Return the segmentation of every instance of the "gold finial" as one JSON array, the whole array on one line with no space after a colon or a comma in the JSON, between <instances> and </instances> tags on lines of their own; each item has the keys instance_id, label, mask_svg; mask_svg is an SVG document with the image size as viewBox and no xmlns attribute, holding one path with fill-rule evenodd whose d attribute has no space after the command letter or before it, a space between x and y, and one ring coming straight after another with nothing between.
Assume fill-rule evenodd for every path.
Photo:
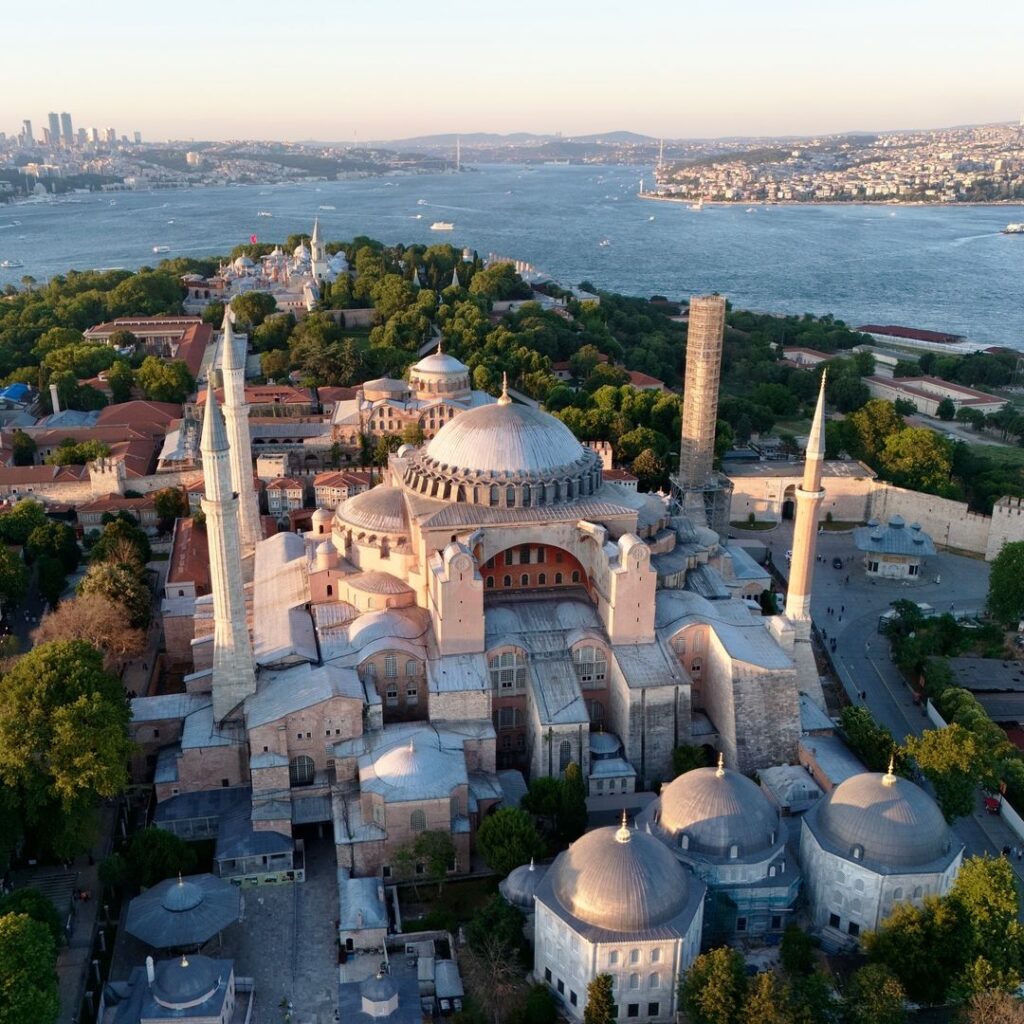
<instances>
[{"instance_id":1,"label":"gold finial","mask_svg":"<svg viewBox=\"0 0 1024 1024\"><path fill-rule=\"evenodd\" d=\"M443 354L443 336L438 338L437 354L439 355Z\"/></svg>"},{"instance_id":2,"label":"gold finial","mask_svg":"<svg viewBox=\"0 0 1024 1024\"><path fill-rule=\"evenodd\" d=\"M178 885L181 886L183 885L183 880L181 872L179 870L178 875Z\"/></svg>"},{"instance_id":3,"label":"gold finial","mask_svg":"<svg viewBox=\"0 0 1024 1024\"><path fill-rule=\"evenodd\" d=\"M498 399L498 404L503 405L511 404L511 399L508 393L508 389L507 372L503 372L502 385L502 391L500 396Z\"/></svg>"},{"instance_id":4,"label":"gold finial","mask_svg":"<svg viewBox=\"0 0 1024 1024\"><path fill-rule=\"evenodd\" d=\"M894 753L891 755L887 773L883 776L882 781L883 785L888 786L894 785L897 780L894 771L895 763Z\"/></svg>"},{"instance_id":5,"label":"gold finial","mask_svg":"<svg viewBox=\"0 0 1024 1024\"><path fill-rule=\"evenodd\" d=\"M716 772L716 776L720 778L724 776L725 772L724 759L724 752L719 752L717 767Z\"/></svg>"},{"instance_id":6,"label":"gold finial","mask_svg":"<svg viewBox=\"0 0 1024 1024\"><path fill-rule=\"evenodd\" d=\"M628 825L627 812L623 809L620 828L616 831L615 836L616 841L623 843L628 843L631 837Z\"/></svg>"},{"instance_id":7,"label":"gold finial","mask_svg":"<svg viewBox=\"0 0 1024 1024\"><path fill-rule=\"evenodd\" d=\"M534 859L532 856L529 865L529 871L532 872L535 870L534 863Z\"/></svg>"},{"instance_id":8,"label":"gold finial","mask_svg":"<svg viewBox=\"0 0 1024 1024\"><path fill-rule=\"evenodd\" d=\"M187 968L189 965L189 963L184 953L183 952L180 964L181 968Z\"/></svg>"}]
</instances>

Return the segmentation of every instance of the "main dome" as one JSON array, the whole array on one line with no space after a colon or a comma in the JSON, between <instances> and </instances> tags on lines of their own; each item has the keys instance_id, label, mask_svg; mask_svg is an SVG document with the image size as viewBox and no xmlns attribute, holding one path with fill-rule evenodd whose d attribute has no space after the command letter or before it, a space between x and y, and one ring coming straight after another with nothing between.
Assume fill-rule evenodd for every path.
<instances>
[{"instance_id":1,"label":"main dome","mask_svg":"<svg viewBox=\"0 0 1024 1024\"><path fill-rule=\"evenodd\" d=\"M559 857L552 869L552 892L563 907L582 921L610 931L636 932L663 924L681 913L688 903L688 874L664 843L647 833L623 828L605 827L586 833Z\"/></svg>"},{"instance_id":2,"label":"main dome","mask_svg":"<svg viewBox=\"0 0 1024 1024\"><path fill-rule=\"evenodd\" d=\"M435 352L425 357L412 366L410 373L443 374L464 374L468 372L468 367L453 356L442 352Z\"/></svg>"},{"instance_id":3,"label":"main dome","mask_svg":"<svg viewBox=\"0 0 1024 1024\"><path fill-rule=\"evenodd\" d=\"M922 866L945 856L951 849L949 829L935 801L914 783L900 777L878 773L863 773L845 780L826 797L816 816L814 831L847 855L851 855L855 847L862 848L864 860L885 866L900 867Z\"/></svg>"},{"instance_id":4,"label":"main dome","mask_svg":"<svg viewBox=\"0 0 1024 1024\"><path fill-rule=\"evenodd\" d=\"M664 787L660 800L660 826L675 837L684 834L688 837L687 850L715 857L727 857L732 846L737 846L739 856L743 857L770 849L778 839L779 826L778 814L758 786L745 776L735 771L708 767L686 772Z\"/></svg>"}]
</instances>

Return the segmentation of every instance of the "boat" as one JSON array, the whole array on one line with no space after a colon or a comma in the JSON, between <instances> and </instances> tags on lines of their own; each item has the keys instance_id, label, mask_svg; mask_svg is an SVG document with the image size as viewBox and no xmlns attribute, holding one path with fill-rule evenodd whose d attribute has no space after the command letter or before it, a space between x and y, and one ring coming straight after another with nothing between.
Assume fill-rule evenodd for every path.
<instances>
[{"instance_id":1,"label":"boat","mask_svg":"<svg viewBox=\"0 0 1024 1024\"><path fill-rule=\"evenodd\" d=\"M257 216L263 218L271 218L273 215L270 211L261 210L257 212Z\"/></svg>"},{"instance_id":2,"label":"boat","mask_svg":"<svg viewBox=\"0 0 1024 1024\"><path fill-rule=\"evenodd\" d=\"M175 223L174 219L169 219L166 223L170 225Z\"/></svg>"},{"instance_id":3,"label":"boat","mask_svg":"<svg viewBox=\"0 0 1024 1024\"><path fill-rule=\"evenodd\" d=\"M424 199L421 198L417 200L417 205L428 205L428 202Z\"/></svg>"},{"instance_id":4,"label":"boat","mask_svg":"<svg viewBox=\"0 0 1024 1024\"><path fill-rule=\"evenodd\" d=\"M654 221L655 219L655 217L653 216L649 216L648 219L648 221Z\"/></svg>"},{"instance_id":5,"label":"boat","mask_svg":"<svg viewBox=\"0 0 1024 1024\"><path fill-rule=\"evenodd\" d=\"M15 259L5 259L0 262L0 268L7 269L20 268L24 266L22 262Z\"/></svg>"},{"instance_id":6,"label":"boat","mask_svg":"<svg viewBox=\"0 0 1024 1024\"><path fill-rule=\"evenodd\" d=\"M455 226L453 222L437 221L430 224L430 230L435 231L453 231Z\"/></svg>"},{"instance_id":7,"label":"boat","mask_svg":"<svg viewBox=\"0 0 1024 1024\"><path fill-rule=\"evenodd\" d=\"M332 211L336 209L336 205L323 204L319 206L319 210Z\"/></svg>"},{"instance_id":8,"label":"boat","mask_svg":"<svg viewBox=\"0 0 1024 1024\"><path fill-rule=\"evenodd\" d=\"M411 216L411 219L422 219L422 214L416 214Z\"/></svg>"},{"instance_id":9,"label":"boat","mask_svg":"<svg viewBox=\"0 0 1024 1024\"><path fill-rule=\"evenodd\" d=\"M1024 234L1024 223L1010 223L1003 229L1002 233L1007 235L1014 234Z\"/></svg>"},{"instance_id":10,"label":"boat","mask_svg":"<svg viewBox=\"0 0 1024 1024\"><path fill-rule=\"evenodd\" d=\"M606 238L599 241L599 247L606 247L610 246L610 240Z\"/></svg>"},{"instance_id":11,"label":"boat","mask_svg":"<svg viewBox=\"0 0 1024 1024\"><path fill-rule=\"evenodd\" d=\"M703 199L699 199L697 202L690 204L689 209L697 211L703 210L704 206L704 202Z\"/></svg>"},{"instance_id":12,"label":"boat","mask_svg":"<svg viewBox=\"0 0 1024 1024\"><path fill-rule=\"evenodd\" d=\"M156 245L152 247L152 252L156 254L164 253L168 253L171 251L169 245Z\"/></svg>"},{"instance_id":13,"label":"boat","mask_svg":"<svg viewBox=\"0 0 1024 1024\"><path fill-rule=\"evenodd\" d=\"M110 200L109 201L109 205L112 206L118 205L116 199L112 199Z\"/></svg>"}]
</instances>

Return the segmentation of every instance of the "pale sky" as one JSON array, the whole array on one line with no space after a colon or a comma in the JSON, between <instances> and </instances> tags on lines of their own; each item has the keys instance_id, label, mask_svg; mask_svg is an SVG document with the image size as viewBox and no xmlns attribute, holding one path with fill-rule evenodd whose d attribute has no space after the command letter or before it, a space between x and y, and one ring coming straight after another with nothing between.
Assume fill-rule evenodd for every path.
<instances>
[{"instance_id":1,"label":"pale sky","mask_svg":"<svg viewBox=\"0 0 1024 1024\"><path fill-rule=\"evenodd\" d=\"M668 137L793 134L940 126L1016 119L1024 109L1024 3L1012 0L970 4L948 0L862 0L858 4L831 0L711 0L657 0L636 4L598 0L550 0L548 4L497 3L492 0L349 0L312 4L256 0L176 4L147 0L50 0L46 5L11 1L3 14L4 53L0 69L0 130L12 133L29 117L38 138L49 111L70 111L76 127L115 127L120 135L141 129L145 138L385 139L440 132L513 131L584 133L621 129Z\"/></svg>"}]
</instances>

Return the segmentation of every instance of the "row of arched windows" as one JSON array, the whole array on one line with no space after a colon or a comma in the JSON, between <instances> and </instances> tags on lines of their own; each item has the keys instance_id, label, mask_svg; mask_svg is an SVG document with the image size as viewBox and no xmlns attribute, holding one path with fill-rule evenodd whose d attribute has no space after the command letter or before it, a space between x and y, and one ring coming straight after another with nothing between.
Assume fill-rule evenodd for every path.
<instances>
[{"instance_id":1,"label":"row of arched windows","mask_svg":"<svg viewBox=\"0 0 1024 1024\"><path fill-rule=\"evenodd\" d=\"M542 572L537 575L535 585L543 587L548 585L561 586L567 582L563 573L559 572L552 574L550 585L546 573ZM529 574L525 573L519 575L519 586L526 587L531 585L531 578ZM505 574L501 579L501 586L508 588L513 586L513 575ZM575 569L570 575L571 583L576 584L581 583L581 573ZM486 579L486 587L493 589L496 585L497 576L489 575Z\"/></svg>"},{"instance_id":2,"label":"row of arched windows","mask_svg":"<svg viewBox=\"0 0 1024 1024\"><path fill-rule=\"evenodd\" d=\"M406 482L413 490L430 497L492 507L517 508L537 507L574 500L594 493L601 485L601 470L597 468L578 476L550 482L499 485L460 483L439 478L413 468L406 474Z\"/></svg>"}]
</instances>

